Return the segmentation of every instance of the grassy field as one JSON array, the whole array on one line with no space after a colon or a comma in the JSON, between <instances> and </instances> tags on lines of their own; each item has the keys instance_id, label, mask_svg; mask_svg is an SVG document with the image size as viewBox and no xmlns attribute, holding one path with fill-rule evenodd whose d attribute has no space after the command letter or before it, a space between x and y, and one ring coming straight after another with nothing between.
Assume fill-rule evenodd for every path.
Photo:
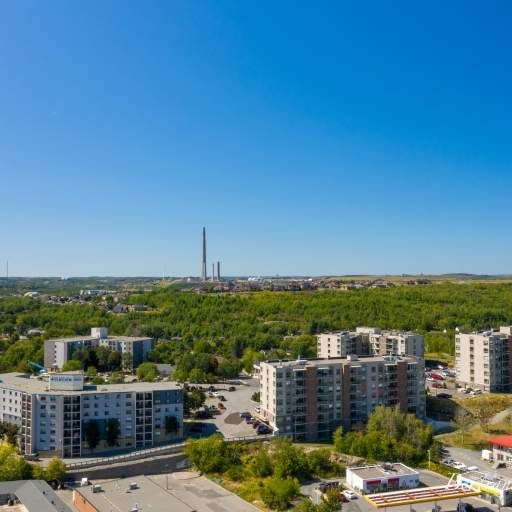
<instances>
[{"instance_id":1,"label":"grassy field","mask_svg":"<svg viewBox=\"0 0 512 512\"><path fill-rule=\"evenodd\" d=\"M512 394L485 394L480 396L464 400L460 398L454 400L458 405L468 411L472 416L471 422L463 436L460 430L451 433L438 436L439 440L448 445L456 447L461 447L476 450L488 448L490 438L499 434L512 434L512 412L507 416L496 421L491 418L508 408L512 407Z\"/></svg>"},{"instance_id":2,"label":"grassy field","mask_svg":"<svg viewBox=\"0 0 512 512\"><path fill-rule=\"evenodd\" d=\"M427 352L424 354L426 367L435 363L438 364L443 364L448 366L453 367L455 363L454 356L450 354L441 352Z\"/></svg>"}]
</instances>

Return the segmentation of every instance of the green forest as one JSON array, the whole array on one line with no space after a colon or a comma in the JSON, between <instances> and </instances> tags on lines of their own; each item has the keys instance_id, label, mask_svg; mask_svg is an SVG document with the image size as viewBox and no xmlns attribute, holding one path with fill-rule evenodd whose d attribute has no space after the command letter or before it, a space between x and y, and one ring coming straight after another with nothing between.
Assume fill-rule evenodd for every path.
<instances>
[{"instance_id":1,"label":"green forest","mask_svg":"<svg viewBox=\"0 0 512 512\"><path fill-rule=\"evenodd\" d=\"M172 286L129 297L131 304L145 304L153 308L149 311L115 315L94 305L55 305L28 298L8 297L0 299L0 334L4 334L0 346L0 371L31 369L26 360L42 362L42 339L18 340L31 328L45 329L45 338L88 333L91 326L107 326L111 334L152 336L158 341L150 359L154 362L177 364L177 377L184 379L191 375L198 381L235 375L242 366L249 370L254 362L264 358L311 357L315 355L315 334L329 330L354 328L361 325L417 331L425 335L427 352L453 353L455 327L463 331L494 327L512 323L512 284L468 284L442 283L422 286L399 286L388 289L367 289L356 291L257 292L244 294L198 294Z\"/></svg>"}]
</instances>

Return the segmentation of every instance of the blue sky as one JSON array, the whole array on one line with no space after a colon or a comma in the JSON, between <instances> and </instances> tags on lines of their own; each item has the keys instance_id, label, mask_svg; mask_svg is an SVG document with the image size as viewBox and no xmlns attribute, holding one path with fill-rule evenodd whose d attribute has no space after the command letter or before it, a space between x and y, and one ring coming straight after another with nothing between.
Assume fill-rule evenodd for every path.
<instances>
[{"instance_id":1,"label":"blue sky","mask_svg":"<svg viewBox=\"0 0 512 512\"><path fill-rule=\"evenodd\" d=\"M0 260L10 260L11 275L198 275L200 268L201 227L207 225L209 261L220 259L227 275L457 272L511 273L512 107L512 4L507 1L358 2L92 1L53 1L0 2Z\"/></svg>"}]
</instances>

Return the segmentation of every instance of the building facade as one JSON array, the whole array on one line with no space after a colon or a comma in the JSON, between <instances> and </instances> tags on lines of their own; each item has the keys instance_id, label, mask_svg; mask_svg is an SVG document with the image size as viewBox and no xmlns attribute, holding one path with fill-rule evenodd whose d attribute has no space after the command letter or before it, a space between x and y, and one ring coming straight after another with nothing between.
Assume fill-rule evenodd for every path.
<instances>
[{"instance_id":1,"label":"building facade","mask_svg":"<svg viewBox=\"0 0 512 512\"><path fill-rule=\"evenodd\" d=\"M512 326L504 326L497 330L468 333L458 333L455 337L455 360L457 380L461 384L494 392L509 392L512 388Z\"/></svg>"},{"instance_id":2,"label":"building facade","mask_svg":"<svg viewBox=\"0 0 512 512\"><path fill-rule=\"evenodd\" d=\"M150 352L154 347L154 340L150 338L140 337L116 336L109 336L106 328L103 327L91 328L91 336L80 336L67 338L46 340L44 346L44 363L46 368L51 369L61 369L72 356L76 350L88 348L94 349L100 346L105 346L114 351L120 352L122 354L130 354L131 368L135 368L142 363L146 361Z\"/></svg>"},{"instance_id":3,"label":"building facade","mask_svg":"<svg viewBox=\"0 0 512 512\"><path fill-rule=\"evenodd\" d=\"M419 486L420 481L418 472L401 463L386 463L381 465L377 465L356 467L348 467L346 470L346 483L353 489L361 493L365 494L381 492L390 492L405 489L415 488Z\"/></svg>"},{"instance_id":4,"label":"building facade","mask_svg":"<svg viewBox=\"0 0 512 512\"><path fill-rule=\"evenodd\" d=\"M183 391L168 382L123 384L95 386L84 385L82 372L52 373L43 378L34 378L24 374L12 373L0 375L0 420L19 425L21 453L28 454L36 452L59 456L64 458L128 448L143 448L162 444L181 437L183 433ZM87 431L90 420L95 421L100 433L100 443L92 450L89 445ZM106 431L111 419L117 420L119 435L114 446L109 446L106 441ZM167 416L175 419L167 421ZM173 429L167 428L172 423Z\"/></svg>"},{"instance_id":5,"label":"building facade","mask_svg":"<svg viewBox=\"0 0 512 512\"><path fill-rule=\"evenodd\" d=\"M286 361L269 361L260 363L260 371L261 415L277 433L291 436L298 441L329 440L336 427L342 425L345 429L356 428L365 424L371 412L378 406L399 406L402 411L413 413L422 418L425 414L424 365L423 358L391 356L377 356L361 357L351 355L346 358L321 359Z\"/></svg>"},{"instance_id":6,"label":"building facade","mask_svg":"<svg viewBox=\"0 0 512 512\"><path fill-rule=\"evenodd\" d=\"M417 333L396 331L382 331L381 329L373 327L359 327L354 331L345 331L329 333L324 333L317 336L317 356L320 358L346 357L351 354L363 356L366 355L390 355L424 357L424 343L423 336Z\"/></svg>"}]
</instances>

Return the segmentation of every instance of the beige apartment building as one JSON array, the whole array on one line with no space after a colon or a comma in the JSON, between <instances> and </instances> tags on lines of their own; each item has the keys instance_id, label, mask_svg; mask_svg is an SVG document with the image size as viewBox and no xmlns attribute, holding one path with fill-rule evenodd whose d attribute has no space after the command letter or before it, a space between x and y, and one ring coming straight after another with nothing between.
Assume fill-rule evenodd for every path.
<instances>
[{"instance_id":1,"label":"beige apartment building","mask_svg":"<svg viewBox=\"0 0 512 512\"><path fill-rule=\"evenodd\" d=\"M373 327L357 327L355 331L345 331L329 333L324 333L317 336L317 354L319 358L329 358L346 357L351 354L360 355L390 355L424 357L424 343L423 336L417 333L397 331L388 331Z\"/></svg>"},{"instance_id":2,"label":"beige apartment building","mask_svg":"<svg viewBox=\"0 0 512 512\"><path fill-rule=\"evenodd\" d=\"M375 356L361 357L350 355L346 358L341 358L260 362L260 369L261 415L277 433L291 436L298 441L328 440L337 426L342 425L345 429L358 428L366 422L370 413L378 406L399 406L402 411L413 413L422 418L425 414L424 365L422 358L391 356Z\"/></svg>"},{"instance_id":3,"label":"beige apartment building","mask_svg":"<svg viewBox=\"0 0 512 512\"><path fill-rule=\"evenodd\" d=\"M458 333L455 337L455 355L457 382L473 388L478 388L493 392L509 392L512 387L512 326L503 326L498 330L492 330L469 333Z\"/></svg>"}]
</instances>

